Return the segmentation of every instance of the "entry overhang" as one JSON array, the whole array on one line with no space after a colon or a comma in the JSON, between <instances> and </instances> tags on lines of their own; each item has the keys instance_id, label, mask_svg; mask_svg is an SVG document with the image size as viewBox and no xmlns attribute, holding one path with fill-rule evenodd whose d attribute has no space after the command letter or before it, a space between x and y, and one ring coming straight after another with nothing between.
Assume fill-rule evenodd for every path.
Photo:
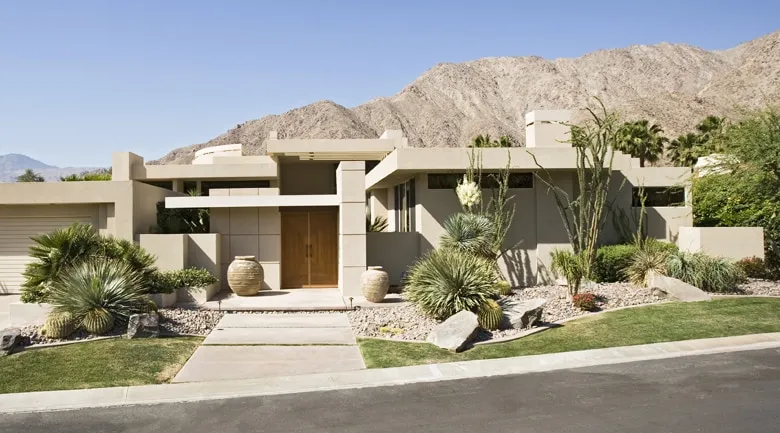
<instances>
[{"instance_id":1,"label":"entry overhang","mask_svg":"<svg viewBox=\"0 0 780 433\"><path fill-rule=\"evenodd\" d=\"M338 206L340 203L340 196L335 195L278 195L256 196L216 196L194 197L167 197L165 200L165 206L170 209L181 208L226 208L249 207L299 207Z\"/></svg>"}]
</instances>

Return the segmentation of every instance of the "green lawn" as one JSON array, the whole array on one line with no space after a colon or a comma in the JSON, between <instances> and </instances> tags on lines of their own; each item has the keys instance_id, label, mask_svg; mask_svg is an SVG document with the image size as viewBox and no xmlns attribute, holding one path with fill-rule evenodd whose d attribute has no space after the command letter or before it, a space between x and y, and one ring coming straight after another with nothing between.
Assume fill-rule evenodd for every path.
<instances>
[{"instance_id":1,"label":"green lawn","mask_svg":"<svg viewBox=\"0 0 780 433\"><path fill-rule=\"evenodd\" d=\"M780 332L780 299L766 298L715 299L710 302L674 303L608 312L569 322L562 326L510 342L479 346L465 352L454 354L429 344L396 342L376 339L362 339L359 344L368 368L381 368L456 361L520 356L652 343L773 332Z\"/></svg>"},{"instance_id":2,"label":"green lawn","mask_svg":"<svg viewBox=\"0 0 780 433\"><path fill-rule=\"evenodd\" d=\"M136 385L162 383L170 381L202 341L202 338L192 337L179 338L138 339L134 340L114 339L24 351L0 359L0 393L7 393Z\"/></svg>"}]
</instances>

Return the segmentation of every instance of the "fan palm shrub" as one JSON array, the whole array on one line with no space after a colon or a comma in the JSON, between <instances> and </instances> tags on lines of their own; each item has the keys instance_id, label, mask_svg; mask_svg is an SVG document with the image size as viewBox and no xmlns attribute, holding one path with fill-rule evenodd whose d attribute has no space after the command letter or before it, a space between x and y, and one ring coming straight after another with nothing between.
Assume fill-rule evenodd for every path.
<instances>
[{"instance_id":1,"label":"fan palm shrub","mask_svg":"<svg viewBox=\"0 0 780 433\"><path fill-rule=\"evenodd\" d=\"M408 300L416 305L426 314L434 318L443 320L462 310L475 311L488 300L496 296L496 276L493 263L489 260L459 249L443 248L432 251L412 266L406 279L404 292Z\"/></svg>"},{"instance_id":2,"label":"fan palm shrub","mask_svg":"<svg viewBox=\"0 0 780 433\"><path fill-rule=\"evenodd\" d=\"M458 213L451 215L443 224L444 232L440 238L440 247L446 249L453 249L490 259L495 259L496 255L493 246L493 242L496 234L494 226L491 220L484 215L471 213Z\"/></svg>"},{"instance_id":3,"label":"fan palm shrub","mask_svg":"<svg viewBox=\"0 0 780 433\"><path fill-rule=\"evenodd\" d=\"M556 249L551 254L552 258L551 265L553 272L566 279L568 288L568 295L570 298L578 293L583 279L585 276L585 268L583 258L581 254L576 254L568 250L562 250Z\"/></svg>"},{"instance_id":4,"label":"fan palm shrub","mask_svg":"<svg viewBox=\"0 0 780 433\"><path fill-rule=\"evenodd\" d=\"M125 323L132 314L146 311L148 307L148 299L142 273L135 270L129 263L103 258L97 258L71 267L63 271L53 283L48 297L54 312L70 314L74 321L89 332L100 334L109 331L115 322Z\"/></svg>"},{"instance_id":5,"label":"fan palm shrub","mask_svg":"<svg viewBox=\"0 0 780 433\"><path fill-rule=\"evenodd\" d=\"M628 264L623 271L627 279L633 284L639 286L647 286L647 274L652 271L666 275L667 260L673 250L664 243L652 238L651 238L636 241L636 249L630 259Z\"/></svg>"}]
</instances>

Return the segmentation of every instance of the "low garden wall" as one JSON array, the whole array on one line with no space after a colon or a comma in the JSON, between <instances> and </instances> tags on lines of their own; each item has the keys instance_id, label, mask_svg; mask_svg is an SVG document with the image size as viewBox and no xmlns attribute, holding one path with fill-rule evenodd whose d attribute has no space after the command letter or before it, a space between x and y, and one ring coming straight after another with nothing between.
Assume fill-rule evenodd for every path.
<instances>
[{"instance_id":1,"label":"low garden wall","mask_svg":"<svg viewBox=\"0 0 780 433\"><path fill-rule=\"evenodd\" d=\"M762 227L680 227L677 244L681 251L700 252L713 256L738 260L749 257L755 257L764 258L764 233Z\"/></svg>"}]
</instances>

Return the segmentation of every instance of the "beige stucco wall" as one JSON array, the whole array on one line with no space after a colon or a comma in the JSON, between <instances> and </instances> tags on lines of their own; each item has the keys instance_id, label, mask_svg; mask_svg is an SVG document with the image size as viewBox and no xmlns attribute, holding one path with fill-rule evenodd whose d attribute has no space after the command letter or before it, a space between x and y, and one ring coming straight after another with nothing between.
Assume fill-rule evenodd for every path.
<instances>
[{"instance_id":1,"label":"beige stucco wall","mask_svg":"<svg viewBox=\"0 0 780 433\"><path fill-rule=\"evenodd\" d=\"M400 285L402 276L407 270L409 266L415 262L419 255L420 247L420 234L416 232L377 232L366 234L366 253L368 266L382 266L389 276L391 285Z\"/></svg>"},{"instance_id":2,"label":"beige stucco wall","mask_svg":"<svg viewBox=\"0 0 780 433\"><path fill-rule=\"evenodd\" d=\"M221 234L219 277L222 289L228 289L226 274L228 266L235 256L244 255L253 255L264 268L264 289L279 290L281 286L281 273L280 269L281 253L281 222L279 209L275 207L267 208L212 208L210 216L211 226L211 232Z\"/></svg>"},{"instance_id":3,"label":"beige stucco wall","mask_svg":"<svg viewBox=\"0 0 780 433\"><path fill-rule=\"evenodd\" d=\"M188 266L188 234L141 234L139 237L139 243L142 248L156 257L156 266L163 271L168 271L184 269Z\"/></svg>"},{"instance_id":4,"label":"beige stucco wall","mask_svg":"<svg viewBox=\"0 0 780 433\"><path fill-rule=\"evenodd\" d=\"M294 162L284 163L280 165L280 192L284 195L336 194L336 164L333 162L310 162Z\"/></svg>"},{"instance_id":5,"label":"beige stucco wall","mask_svg":"<svg viewBox=\"0 0 780 433\"><path fill-rule=\"evenodd\" d=\"M737 260L749 257L757 257L764 258L764 232L762 227L681 227L677 241L678 246L682 251L703 252L709 255Z\"/></svg>"},{"instance_id":6,"label":"beige stucco wall","mask_svg":"<svg viewBox=\"0 0 780 433\"><path fill-rule=\"evenodd\" d=\"M157 203L165 200L165 197L183 196L185 194L146 184L139 182L133 182L132 187L133 205L133 209L132 213L133 217L133 232L138 240L138 235L151 232L151 228L157 223Z\"/></svg>"},{"instance_id":7,"label":"beige stucco wall","mask_svg":"<svg viewBox=\"0 0 780 433\"><path fill-rule=\"evenodd\" d=\"M361 296L360 279L362 273L366 270L367 260L366 252L367 248L365 224L365 218L366 198L364 186L365 180L365 163L361 161L341 161L336 171L337 193L340 202L339 209L339 245L338 270L339 288L344 296Z\"/></svg>"}]
</instances>

